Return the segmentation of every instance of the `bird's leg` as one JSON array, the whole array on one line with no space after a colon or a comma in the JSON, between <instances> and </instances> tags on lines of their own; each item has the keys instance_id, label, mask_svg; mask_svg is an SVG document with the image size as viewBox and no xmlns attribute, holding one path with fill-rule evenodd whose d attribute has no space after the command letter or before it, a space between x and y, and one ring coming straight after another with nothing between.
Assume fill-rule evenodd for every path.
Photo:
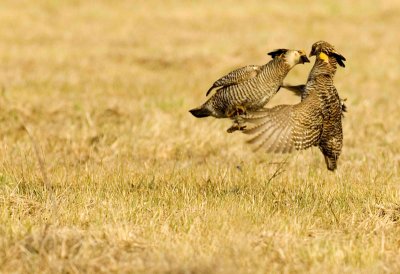
<instances>
[{"instance_id":1,"label":"bird's leg","mask_svg":"<svg viewBox=\"0 0 400 274\"><path fill-rule=\"evenodd\" d=\"M233 125L229 128L227 130L228 133L231 133L237 130L242 130L246 128L246 126L242 126L243 119L242 119L241 115L245 115L246 113L245 107L241 106L237 106L235 111L232 114L233 118L232 119L234 120ZM233 115L234 114L236 115Z\"/></svg>"},{"instance_id":2,"label":"bird's leg","mask_svg":"<svg viewBox=\"0 0 400 274\"><path fill-rule=\"evenodd\" d=\"M229 128L227 130L228 133L231 133L235 131L240 130L240 131L246 128L246 126L242 126L239 121L235 120L232 126Z\"/></svg>"},{"instance_id":3,"label":"bird's leg","mask_svg":"<svg viewBox=\"0 0 400 274\"><path fill-rule=\"evenodd\" d=\"M246 110L244 106L237 106L236 109L236 116L244 115L246 114Z\"/></svg>"},{"instance_id":4,"label":"bird's leg","mask_svg":"<svg viewBox=\"0 0 400 274\"><path fill-rule=\"evenodd\" d=\"M235 106L234 108L227 111L226 116L229 118L237 117L238 116L247 114L246 113L246 108L243 106Z\"/></svg>"}]
</instances>

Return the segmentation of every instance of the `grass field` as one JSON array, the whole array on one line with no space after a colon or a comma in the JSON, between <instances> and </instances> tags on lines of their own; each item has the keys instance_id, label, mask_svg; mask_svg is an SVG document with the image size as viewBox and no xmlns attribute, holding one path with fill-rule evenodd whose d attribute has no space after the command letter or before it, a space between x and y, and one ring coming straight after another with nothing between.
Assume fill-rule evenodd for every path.
<instances>
[{"instance_id":1,"label":"grass field","mask_svg":"<svg viewBox=\"0 0 400 274\"><path fill-rule=\"evenodd\" d=\"M297 1L93 1L7 0L0 4L0 272L51 273L128 273L260 273L271 272L294 273L400 273L400 113L398 100L400 92L400 53L398 29L400 25L400 3L394 0L380 1L321 1L309 6ZM229 120L195 119L187 111L205 101L205 93L214 80L233 69L248 64L263 64L269 60L267 51L282 47L310 50L312 42L326 40L348 59L345 69L339 68L335 80L341 97L347 98L348 112L344 121L344 149L336 172L327 172L321 152L317 148L287 156L253 153L241 133L228 134ZM311 64L295 66L286 80L295 84L304 82L313 63L312 57ZM285 91L280 91L270 104L296 103L299 99Z\"/></svg>"}]
</instances>

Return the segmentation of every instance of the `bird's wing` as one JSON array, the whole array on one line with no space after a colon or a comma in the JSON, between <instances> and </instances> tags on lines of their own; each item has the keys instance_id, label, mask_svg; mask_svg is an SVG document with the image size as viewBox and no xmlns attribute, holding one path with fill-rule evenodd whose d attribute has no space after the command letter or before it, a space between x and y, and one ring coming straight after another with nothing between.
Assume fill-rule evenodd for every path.
<instances>
[{"instance_id":1,"label":"bird's wing","mask_svg":"<svg viewBox=\"0 0 400 274\"><path fill-rule=\"evenodd\" d=\"M242 131L246 134L254 134L256 135L246 142L254 145L256 150L262 148L271 153L287 153L291 152L295 149L300 150L306 149L318 143L322 131L323 119L322 114L319 108L313 106L311 100L307 100L295 105L279 105L270 109L265 108L260 111L253 112L243 117L246 125L254 124Z\"/></svg>"},{"instance_id":2,"label":"bird's wing","mask_svg":"<svg viewBox=\"0 0 400 274\"><path fill-rule=\"evenodd\" d=\"M235 70L222 77L215 82L214 83L208 91L207 90L206 96L208 96L211 91L215 88L220 87L224 87L238 84L247 81L256 77L261 71L261 66L254 65L250 65Z\"/></svg>"},{"instance_id":3,"label":"bird's wing","mask_svg":"<svg viewBox=\"0 0 400 274\"><path fill-rule=\"evenodd\" d=\"M281 87L293 92L294 94L298 96L302 96L302 95L305 91L305 87L304 83L303 85L292 85L284 84L282 85L281 86Z\"/></svg>"}]
</instances>

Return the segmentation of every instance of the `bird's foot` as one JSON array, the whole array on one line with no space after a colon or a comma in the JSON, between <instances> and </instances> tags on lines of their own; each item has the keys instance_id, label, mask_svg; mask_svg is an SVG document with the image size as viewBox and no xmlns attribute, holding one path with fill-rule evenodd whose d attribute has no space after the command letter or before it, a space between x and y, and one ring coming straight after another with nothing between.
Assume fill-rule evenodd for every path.
<instances>
[{"instance_id":1,"label":"bird's foot","mask_svg":"<svg viewBox=\"0 0 400 274\"><path fill-rule=\"evenodd\" d=\"M345 103L347 100L347 98L340 98L340 101L342 113L345 112L347 112L347 107Z\"/></svg>"},{"instance_id":2,"label":"bird's foot","mask_svg":"<svg viewBox=\"0 0 400 274\"><path fill-rule=\"evenodd\" d=\"M233 133L233 132L238 130L241 131L245 129L246 127L247 126L242 126L238 124L234 124L229 128L227 130L228 133Z\"/></svg>"}]
</instances>

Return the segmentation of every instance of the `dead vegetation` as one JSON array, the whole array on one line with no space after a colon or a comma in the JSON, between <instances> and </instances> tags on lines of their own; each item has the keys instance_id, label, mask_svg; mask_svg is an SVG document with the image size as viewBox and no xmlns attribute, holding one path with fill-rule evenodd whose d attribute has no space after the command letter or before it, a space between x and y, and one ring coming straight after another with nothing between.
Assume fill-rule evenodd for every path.
<instances>
[{"instance_id":1,"label":"dead vegetation","mask_svg":"<svg viewBox=\"0 0 400 274\"><path fill-rule=\"evenodd\" d=\"M237 4L227 1L218 2L154 1L40 1L3 1L0 15L0 272L75 273L79 272L128 273L257 273L272 272L395 273L400 271L399 180L400 156L398 106L399 66L398 33L400 5L395 1L371 2L359 1L353 2L321 1L313 5L305 5L298 1L249 1ZM244 65L266 63L268 50L280 47L309 49L311 43L321 39L329 41L348 59L345 69L337 71L336 85L342 97L346 98L349 110L344 121L345 144L337 172L329 173L318 150L312 150L287 156L254 154L244 145L244 136L224 133L229 121L193 118L187 111L203 101L205 92L214 80L234 68ZM291 71L288 82L303 83L311 66L302 66ZM297 98L282 91L272 103L295 103Z\"/></svg>"}]
</instances>

